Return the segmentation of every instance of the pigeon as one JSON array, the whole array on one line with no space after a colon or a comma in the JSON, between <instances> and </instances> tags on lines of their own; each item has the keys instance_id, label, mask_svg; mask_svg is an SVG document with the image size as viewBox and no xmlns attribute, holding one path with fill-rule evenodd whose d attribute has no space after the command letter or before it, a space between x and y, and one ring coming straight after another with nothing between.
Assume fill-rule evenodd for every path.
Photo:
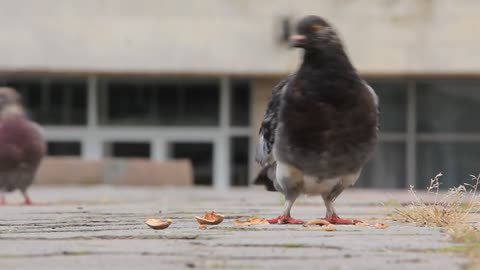
<instances>
[{"instance_id":1,"label":"pigeon","mask_svg":"<svg viewBox=\"0 0 480 270\"><path fill-rule=\"evenodd\" d=\"M12 88L4 87L0 87L0 205L6 204L5 197L5 192L10 192L17 189L21 191L27 206L33 204L27 193L27 188L32 184L35 174L42 159L46 151L46 145L41 133L40 127L26 117L20 95Z\"/></svg>"},{"instance_id":2,"label":"pigeon","mask_svg":"<svg viewBox=\"0 0 480 270\"><path fill-rule=\"evenodd\" d=\"M324 219L333 224L355 224L361 221L343 219L338 216L333 205L336 198L347 188L353 185L357 180L365 163L373 156L378 139L379 119L378 98L374 91L358 74L353 66L335 29L323 18L311 15L300 20L297 27L297 34L290 37L291 46L304 49L303 60L298 70L278 83L273 89L260 130L255 159L262 167L254 182L266 184L267 189L281 192L285 197L285 204L283 214L267 221L273 224L302 224L302 220L291 217L291 209L296 199L302 194L322 196L326 209L326 215Z\"/></svg>"}]
</instances>

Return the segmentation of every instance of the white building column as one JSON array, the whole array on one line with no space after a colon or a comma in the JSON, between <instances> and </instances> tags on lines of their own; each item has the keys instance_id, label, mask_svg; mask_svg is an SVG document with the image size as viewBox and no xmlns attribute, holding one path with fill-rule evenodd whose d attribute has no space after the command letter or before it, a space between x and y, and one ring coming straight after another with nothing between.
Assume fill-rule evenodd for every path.
<instances>
[{"instance_id":1,"label":"white building column","mask_svg":"<svg viewBox=\"0 0 480 270\"><path fill-rule=\"evenodd\" d=\"M220 81L220 108L219 112L220 120L220 130L217 138L214 143L214 165L213 163L214 171L213 184L216 189L228 189L230 186L231 178L230 169L231 171L230 152L230 139L229 135L230 117L231 83L229 77L222 77Z\"/></svg>"},{"instance_id":2,"label":"white building column","mask_svg":"<svg viewBox=\"0 0 480 270\"><path fill-rule=\"evenodd\" d=\"M222 136L214 142L214 176L213 182L215 189L224 190L230 188L231 175L230 174L230 147L229 140L227 136Z\"/></svg>"},{"instance_id":3,"label":"white building column","mask_svg":"<svg viewBox=\"0 0 480 270\"><path fill-rule=\"evenodd\" d=\"M250 83L250 101L249 101L251 105L249 113L250 113L249 126L250 131L249 134L249 142L248 169L249 167L248 182L247 180L248 185L253 185L252 181L256 177L257 173L257 167L255 159L256 148L257 144L258 136L258 129L256 121L257 105L257 98L255 94L258 90L255 83L252 80Z\"/></svg>"},{"instance_id":4,"label":"white building column","mask_svg":"<svg viewBox=\"0 0 480 270\"><path fill-rule=\"evenodd\" d=\"M409 81L407 88L407 127L406 150L406 168L407 188L411 185L415 185L416 181L417 164L416 163L416 125L416 85L414 81Z\"/></svg>"},{"instance_id":5,"label":"white building column","mask_svg":"<svg viewBox=\"0 0 480 270\"><path fill-rule=\"evenodd\" d=\"M151 158L156 161L164 161L168 159L168 149L167 141L163 138L153 138L151 142L152 156Z\"/></svg>"},{"instance_id":6,"label":"white building column","mask_svg":"<svg viewBox=\"0 0 480 270\"><path fill-rule=\"evenodd\" d=\"M100 140L98 132L98 109L97 80L96 76L92 75L88 77L87 88L87 128L86 136L83 138L82 143L83 147L82 152L82 158L86 160L97 160L102 159L103 155L103 142Z\"/></svg>"},{"instance_id":7,"label":"white building column","mask_svg":"<svg viewBox=\"0 0 480 270\"><path fill-rule=\"evenodd\" d=\"M88 136L88 134L82 141L83 145L82 158L85 160L99 160L103 158L103 142L97 138L93 136Z\"/></svg>"}]
</instances>

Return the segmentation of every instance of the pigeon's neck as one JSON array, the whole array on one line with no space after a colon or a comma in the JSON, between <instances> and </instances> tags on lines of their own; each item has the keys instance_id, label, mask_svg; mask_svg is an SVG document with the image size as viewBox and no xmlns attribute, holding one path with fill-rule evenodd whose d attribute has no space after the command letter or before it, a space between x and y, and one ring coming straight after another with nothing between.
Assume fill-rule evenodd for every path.
<instances>
[{"instance_id":1,"label":"pigeon's neck","mask_svg":"<svg viewBox=\"0 0 480 270\"><path fill-rule=\"evenodd\" d=\"M3 108L0 111L0 119L5 120L3 119L18 118L25 118L26 116L24 109L19 105L15 104L11 104L13 105L8 105Z\"/></svg>"},{"instance_id":2,"label":"pigeon's neck","mask_svg":"<svg viewBox=\"0 0 480 270\"><path fill-rule=\"evenodd\" d=\"M335 72L336 71L344 73L355 73L355 70L343 48L340 47L336 48L329 48L325 50L309 50L305 51L302 64L301 69L318 69L327 70L331 72Z\"/></svg>"},{"instance_id":3,"label":"pigeon's neck","mask_svg":"<svg viewBox=\"0 0 480 270\"><path fill-rule=\"evenodd\" d=\"M302 89L303 96L313 100L326 100L333 104L343 104L347 96L355 89L359 89L358 84L361 83L361 80L352 64L350 62L345 52L340 48L333 48L329 51L306 51L302 65L296 75L296 83L299 89Z\"/></svg>"}]
</instances>

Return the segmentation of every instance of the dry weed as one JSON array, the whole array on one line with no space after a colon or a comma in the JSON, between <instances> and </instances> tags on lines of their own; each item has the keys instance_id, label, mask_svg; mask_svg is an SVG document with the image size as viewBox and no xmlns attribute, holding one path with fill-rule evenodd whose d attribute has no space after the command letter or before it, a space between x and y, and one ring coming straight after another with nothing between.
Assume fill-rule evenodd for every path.
<instances>
[{"instance_id":1,"label":"dry weed","mask_svg":"<svg viewBox=\"0 0 480 270\"><path fill-rule=\"evenodd\" d=\"M472 217L479 212L480 208L478 202L477 189L480 183L480 176L472 176L472 184L468 183L449 189L447 193L440 193L439 190L441 184L439 179L443 174L438 174L430 181L430 185L427 189L427 193L435 195L433 203L427 203L417 194L413 186L410 187L410 192L414 199L409 205L400 208L396 208L392 215L393 220L401 222L415 223L419 226L425 226L444 227L446 232L452 241L463 244L446 249L446 251L464 253L469 259L469 263L465 269L480 269L480 230L479 228L472 224Z\"/></svg>"},{"instance_id":2,"label":"dry weed","mask_svg":"<svg viewBox=\"0 0 480 270\"><path fill-rule=\"evenodd\" d=\"M466 183L450 189L445 194L441 194L439 189L441 185L440 181L441 173L430 180L430 185L427 189L427 193L435 195L433 203L426 203L417 193L413 186L409 188L414 200L407 206L400 208L396 208L392 215L393 220L401 222L411 223L415 223L419 226L447 227L451 228L455 225L468 223L470 215L476 213L480 210L477 202L478 196L476 193L480 183L480 176L472 176L472 184Z\"/></svg>"},{"instance_id":3,"label":"dry weed","mask_svg":"<svg viewBox=\"0 0 480 270\"><path fill-rule=\"evenodd\" d=\"M447 230L446 231L449 236L453 241L461 243L480 243L480 232L479 228L473 226L468 224L457 224L445 229Z\"/></svg>"}]
</instances>

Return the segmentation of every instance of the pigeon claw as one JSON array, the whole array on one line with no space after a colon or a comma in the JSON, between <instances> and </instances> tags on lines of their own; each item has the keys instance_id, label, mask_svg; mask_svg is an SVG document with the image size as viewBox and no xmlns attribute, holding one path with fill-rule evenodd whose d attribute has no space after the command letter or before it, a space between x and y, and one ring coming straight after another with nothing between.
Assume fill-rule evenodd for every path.
<instances>
[{"instance_id":1,"label":"pigeon claw","mask_svg":"<svg viewBox=\"0 0 480 270\"><path fill-rule=\"evenodd\" d=\"M272 219L268 219L267 221L271 224L304 224L304 221L290 217L290 216L283 215Z\"/></svg>"},{"instance_id":2,"label":"pigeon claw","mask_svg":"<svg viewBox=\"0 0 480 270\"><path fill-rule=\"evenodd\" d=\"M353 220L343 219L337 216L337 215L333 215L330 217L323 218L323 220L325 220L332 224L341 225L355 225L358 223L363 223L362 221L354 219Z\"/></svg>"},{"instance_id":3,"label":"pigeon claw","mask_svg":"<svg viewBox=\"0 0 480 270\"><path fill-rule=\"evenodd\" d=\"M29 197L25 197L24 204L27 205L33 205L33 203L30 199Z\"/></svg>"}]
</instances>

